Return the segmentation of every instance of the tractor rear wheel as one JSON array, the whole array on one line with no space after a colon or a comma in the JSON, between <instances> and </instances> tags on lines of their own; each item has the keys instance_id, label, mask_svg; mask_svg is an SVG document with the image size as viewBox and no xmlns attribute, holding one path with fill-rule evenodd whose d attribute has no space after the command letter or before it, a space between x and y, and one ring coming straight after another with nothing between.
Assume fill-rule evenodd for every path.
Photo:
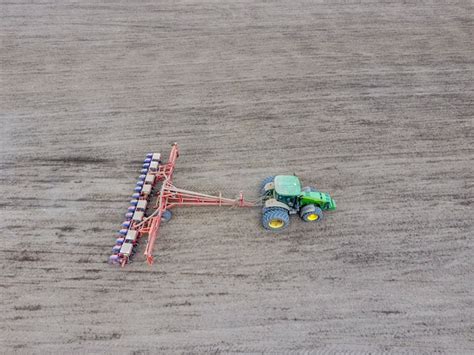
<instances>
[{"instance_id":1,"label":"tractor rear wheel","mask_svg":"<svg viewBox=\"0 0 474 355\"><path fill-rule=\"evenodd\" d=\"M266 192L264 188L267 183L270 183L274 181L275 176L269 176L264 179L263 180L260 185L260 193L262 196L265 195Z\"/></svg>"},{"instance_id":2,"label":"tractor rear wheel","mask_svg":"<svg viewBox=\"0 0 474 355\"><path fill-rule=\"evenodd\" d=\"M265 210L262 217L262 223L264 228L268 230L277 231L285 229L290 223L290 219L288 211L282 208L270 208Z\"/></svg>"},{"instance_id":3,"label":"tractor rear wheel","mask_svg":"<svg viewBox=\"0 0 474 355\"><path fill-rule=\"evenodd\" d=\"M322 209L318 207L313 205L304 206L300 214L302 219L306 222L315 222L319 221L323 218L323 214Z\"/></svg>"}]
</instances>

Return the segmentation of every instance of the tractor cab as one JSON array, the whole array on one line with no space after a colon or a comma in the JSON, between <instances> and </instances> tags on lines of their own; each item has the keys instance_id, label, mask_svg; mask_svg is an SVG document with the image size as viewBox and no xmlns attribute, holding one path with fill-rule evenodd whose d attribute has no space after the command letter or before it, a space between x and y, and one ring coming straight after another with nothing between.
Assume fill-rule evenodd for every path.
<instances>
[{"instance_id":1,"label":"tractor cab","mask_svg":"<svg viewBox=\"0 0 474 355\"><path fill-rule=\"evenodd\" d=\"M312 187L306 187L302 189L299 178L293 175L279 175L277 176L268 176L261 182L260 191L263 204L262 213L262 221L264 228L275 231L283 229L289 225L290 221L290 215L298 214L305 222L311 222L320 221L323 217L323 211L330 211L336 209L335 201L326 193L321 192Z\"/></svg>"},{"instance_id":2,"label":"tractor cab","mask_svg":"<svg viewBox=\"0 0 474 355\"><path fill-rule=\"evenodd\" d=\"M298 208L298 198L301 194L301 185L298 177L291 175L280 175L275 177L274 182L274 189L275 197L278 201L283 203L287 205L292 208Z\"/></svg>"}]
</instances>

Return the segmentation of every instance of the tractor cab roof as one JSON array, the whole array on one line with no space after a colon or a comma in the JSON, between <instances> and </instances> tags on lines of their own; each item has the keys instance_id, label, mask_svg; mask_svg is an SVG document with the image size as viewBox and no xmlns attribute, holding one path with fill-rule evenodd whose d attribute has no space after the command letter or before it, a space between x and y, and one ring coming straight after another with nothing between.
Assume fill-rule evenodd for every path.
<instances>
[{"instance_id":1,"label":"tractor cab roof","mask_svg":"<svg viewBox=\"0 0 474 355\"><path fill-rule=\"evenodd\" d=\"M274 182L275 190L278 195L285 196L297 196L301 194L301 185L298 177L291 175L280 175L275 177Z\"/></svg>"}]
</instances>

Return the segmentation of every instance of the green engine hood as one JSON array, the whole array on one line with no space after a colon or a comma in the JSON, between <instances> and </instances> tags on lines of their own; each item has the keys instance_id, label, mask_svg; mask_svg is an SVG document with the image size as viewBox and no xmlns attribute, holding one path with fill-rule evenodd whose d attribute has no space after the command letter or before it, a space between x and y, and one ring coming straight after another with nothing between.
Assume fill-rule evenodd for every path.
<instances>
[{"instance_id":1,"label":"green engine hood","mask_svg":"<svg viewBox=\"0 0 474 355\"><path fill-rule=\"evenodd\" d=\"M323 210L334 210L336 209L336 205L335 201L331 198L329 194L317 191L318 192L303 192L301 195L301 203L302 205L313 204L319 205Z\"/></svg>"}]
</instances>

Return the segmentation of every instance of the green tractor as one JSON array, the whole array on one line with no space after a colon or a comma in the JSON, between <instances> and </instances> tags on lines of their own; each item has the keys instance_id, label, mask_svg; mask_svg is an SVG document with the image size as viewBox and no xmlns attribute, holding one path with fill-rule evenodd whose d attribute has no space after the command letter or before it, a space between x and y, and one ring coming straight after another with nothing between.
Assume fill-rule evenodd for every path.
<instances>
[{"instance_id":1,"label":"green tractor","mask_svg":"<svg viewBox=\"0 0 474 355\"><path fill-rule=\"evenodd\" d=\"M336 209L336 204L329 194L320 192L313 188L309 187L302 188L298 177L291 175L269 176L262 181L260 192L263 200L263 211L262 221L264 228L274 231L282 230L288 226L290 221L290 215L295 214L299 214L302 219L307 222L316 222L321 220L323 216L323 211L331 211Z\"/></svg>"}]
</instances>

